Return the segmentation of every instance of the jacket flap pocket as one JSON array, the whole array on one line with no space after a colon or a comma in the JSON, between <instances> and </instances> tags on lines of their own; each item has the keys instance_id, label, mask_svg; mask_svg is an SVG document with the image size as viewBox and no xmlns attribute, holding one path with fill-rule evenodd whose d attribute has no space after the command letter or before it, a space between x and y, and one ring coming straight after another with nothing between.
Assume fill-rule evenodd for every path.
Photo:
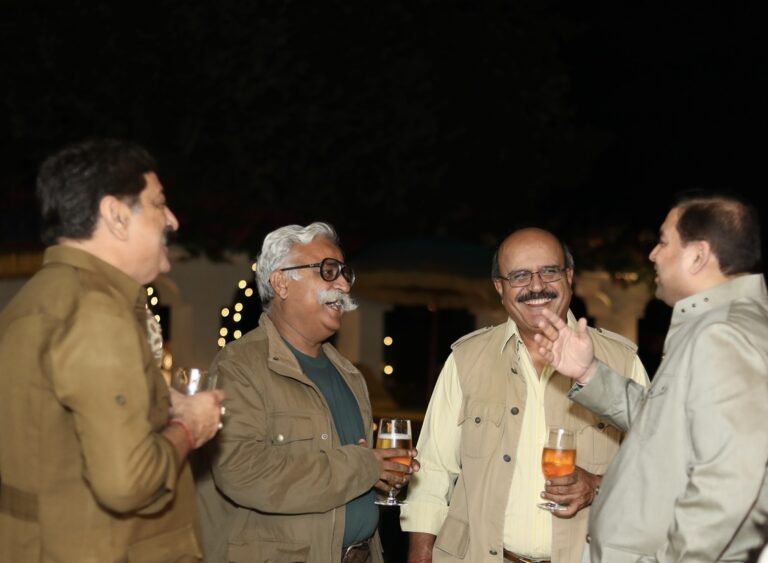
<instances>
[{"instance_id":1,"label":"jacket flap pocket","mask_svg":"<svg viewBox=\"0 0 768 563\"><path fill-rule=\"evenodd\" d=\"M500 426L504 414L505 406L503 403L489 403L485 401L469 398L462 402L459 414L458 424L460 425L469 420L476 424L480 424L484 421L491 422L496 426Z\"/></svg>"},{"instance_id":2,"label":"jacket flap pocket","mask_svg":"<svg viewBox=\"0 0 768 563\"><path fill-rule=\"evenodd\" d=\"M462 559L465 557L469 543L469 529L468 524L449 515L445 520L439 532L434 545L437 548L455 557Z\"/></svg>"},{"instance_id":3,"label":"jacket flap pocket","mask_svg":"<svg viewBox=\"0 0 768 563\"><path fill-rule=\"evenodd\" d=\"M253 539L252 541L233 541L229 543L227 553L227 561L231 563L261 563L265 562L296 563L305 563L308 559L310 548L306 543L278 540Z\"/></svg>"},{"instance_id":4,"label":"jacket flap pocket","mask_svg":"<svg viewBox=\"0 0 768 563\"><path fill-rule=\"evenodd\" d=\"M270 433L270 437L272 444L277 445L287 444L298 441L313 439L315 432L315 426L310 418L302 415L287 413L276 413L273 417Z\"/></svg>"},{"instance_id":5,"label":"jacket flap pocket","mask_svg":"<svg viewBox=\"0 0 768 563\"><path fill-rule=\"evenodd\" d=\"M183 528L161 534L136 542L128 547L128 562L133 563L165 563L169 561L175 561L185 555L195 557L202 557L192 528L188 526Z\"/></svg>"}]
</instances>

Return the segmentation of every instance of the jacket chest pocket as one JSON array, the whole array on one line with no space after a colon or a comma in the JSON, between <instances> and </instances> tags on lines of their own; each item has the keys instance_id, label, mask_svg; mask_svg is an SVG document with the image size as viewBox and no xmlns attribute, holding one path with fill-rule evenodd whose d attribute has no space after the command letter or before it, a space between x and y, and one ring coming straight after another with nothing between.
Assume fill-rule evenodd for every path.
<instances>
[{"instance_id":1,"label":"jacket chest pocket","mask_svg":"<svg viewBox=\"0 0 768 563\"><path fill-rule=\"evenodd\" d=\"M458 422L461 429L461 455L470 458L483 458L491 455L500 442L502 434L501 423L505 408L503 403L491 403L466 398L462 405Z\"/></svg>"},{"instance_id":2,"label":"jacket chest pocket","mask_svg":"<svg viewBox=\"0 0 768 563\"><path fill-rule=\"evenodd\" d=\"M597 419L592 424L588 424L580 428L577 433L577 465L593 473L603 474L619 448L622 434L618 429Z\"/></svg>"},{"instance_id":3,"label":"jacket chest pocket","mask_svg":"<svg viewBox=\"0 0 768 563\"><path fill-rule=\"evenodd\" d=\"M273 446L294 447L298 448L310 446L317 432L317 425L313 422L312 418L303 413L280 412L272 415L269 434L270 441Z\"/></svg>"}]
</instances>

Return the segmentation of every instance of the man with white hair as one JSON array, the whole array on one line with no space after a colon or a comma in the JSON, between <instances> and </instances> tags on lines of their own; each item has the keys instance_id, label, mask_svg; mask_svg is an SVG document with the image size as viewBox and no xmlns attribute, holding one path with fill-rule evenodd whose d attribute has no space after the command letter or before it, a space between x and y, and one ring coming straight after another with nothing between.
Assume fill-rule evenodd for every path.
<instances>
[{"instance_id":1,"label":"man with white hair","mask_svg":"<svg viewBox=\"0 0 768 563\"><path fill-rule=\"evenodd\" d=\"M339 330L344 312L357 308L349 294L356 277L351 267L345 263L334 228L318 221L307 226L291 225L276 229L265 238L257 263L256 277L264 311L258 327L220 351L211 366L226 393L227 421L211 455L211 470L199 480L199 498L203 516L206 561L339 562L383 562L377 530L378 516L373 487L386 490L406 484L413 469L387 459L399 456L416 456L415 449L371 449L373 424L371 407L363 375L326 340Z\"/></svg>"}]
</instances>

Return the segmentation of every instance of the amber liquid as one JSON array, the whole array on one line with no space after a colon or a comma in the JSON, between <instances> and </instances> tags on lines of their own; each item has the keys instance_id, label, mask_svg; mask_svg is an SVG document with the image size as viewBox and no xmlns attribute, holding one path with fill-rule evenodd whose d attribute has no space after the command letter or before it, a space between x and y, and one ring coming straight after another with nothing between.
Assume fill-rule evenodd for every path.
<instances>
[{"instance_id":1,"label":"amber liquid","mask_svg":"<svg viewBox=\"0 0 768 563\"><path fill-rule=\"evenodd\" d=\"M387 434L385 435L379 435L377 442L377 449L399 448L412 449L412 441L411 437L405 434ZM406 456L404 457L393 457L388 459L406 466L411 466L411 456Z\"/></svg>"},{"instance_id":2,"label":"amber liquid","mask_svg":"<svg viewBox=\"0 0 768 563\"><path fill-rule=\"evenodd\" d=\"M557 477L568 475L575 471L576 449L569 449L561 450L549 448L544 448L542 456L542 466L544 475L548 478Z\"/></svg>"}]
</instances>

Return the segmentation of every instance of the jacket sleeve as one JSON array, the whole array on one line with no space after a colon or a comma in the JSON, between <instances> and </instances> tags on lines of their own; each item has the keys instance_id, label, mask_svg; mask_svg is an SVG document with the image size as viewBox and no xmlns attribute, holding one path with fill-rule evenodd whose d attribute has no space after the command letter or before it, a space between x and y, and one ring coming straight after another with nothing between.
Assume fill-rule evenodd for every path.
<instances>
[{"instance_id":1,"label":"jacket sleeve","mask_svg":"<svg viewBox=\"0 0 768 563\"><path fill-rule=\"evenodd\" d=\"M598 360L598 369L588 384L580 389L576 386L570 391L569 396L572 400L593 412L624 432L628 431L643 402L647 390L646 379L638 374L632 378L625 377L602 362ZM636 382L639 377L643 383Z\"/></svg>"},{"instance_id":2,"label":"jacket sleeve","mask_svg":"<svg viewBox=\"0 0 768 563\"><path fill-rule=\"evenodd\" d=\"M765 422L768 418L768 369L764 350L757 349L766 343L750 343L749 337L730 325L723 323L706 327L697 339L692 353L688 394L685 406L691 447L687 487L675 501L673 522L667 533L668 542L658 550L654 561L664 562L683 561L697 562L712 561L726 549L756 502L763 485L768 457L768 434L765 430Z\"/></svg>"},{"instance_id":3,"label":"jacket sleeve","mask_svg":"<svg viewBox=\"0 0 768 563\"><path fill-rule=\"evenodd\" d=\"M60 402L72 412L76 432L81 445L84 464L84 477L100 503L118 513L135 512L150 513L160 511L172 498L178 471L178 463L171 444L152 429L148 418L150 396L140 340L135 319L129 315L109 314L109 303L85 305L53 336L49 348L49 369L54 390Z\"/></svg>"},{"instance_id":4,"label":"jacket sleeve","mask_svg":"<svg viewBox=\"0 0 768 563\"><path fill-rule=\"evenodd\" d=\"M296 410L270 414L265 389L266 373L254 373L254 370L268 370L267 365L249 365L225 353L214 360L211 370L217 373L220 385L225 391L227 412L224 426L218 436L212 464L212 473L217 488L225 495L239 505L261 511L281 514L322 513L343 505L371 489L379 478L378 462L371 449L353 444L325 449L311 445L320 439L320 431L297 405ZM278 436L271 432L269 416L282 418L285 431Z\"/></svg>"}]
</instances>

